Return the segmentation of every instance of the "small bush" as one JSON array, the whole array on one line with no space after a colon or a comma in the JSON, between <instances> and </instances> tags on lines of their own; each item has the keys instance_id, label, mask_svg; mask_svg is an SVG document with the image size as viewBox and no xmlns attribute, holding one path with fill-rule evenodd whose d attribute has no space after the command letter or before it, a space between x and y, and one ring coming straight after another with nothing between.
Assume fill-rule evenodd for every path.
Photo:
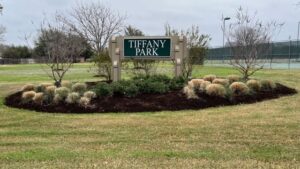
<instances>
[{"instance_id":1,"label":"small bush","mask_svg":"<svg viewBox=\"0 0 300 169\"><path fill-rule=\"evenodd\" d=\"M114 95L119 95L123 96L132 97L136 96L139 92L139 88L137 87L133 81L126 81L122 80L124 81L114 82L112 85Z\"/></svg>"},{"instance_id":2,"label":"small bush","mask_svg":"<svg viewBox=\"0 0 300 169\"><path fill-rule=\"evenodd\" d=\"M89 91L85 92L83 96L90 99L90 100L97 97L96 93L92 91Z\"/></svg>"},{"instance_id":3,"label":"small bush","mask_svg":"<svg viewBox=\"0 0 300 169\"><path fill-rule=\"evenodd\" d=\"M58 87L60 88L56 88L55 91L55 95L59 95L62 99L65 99L68 95L70 92L70 90L68 88L64 87Z\"/></svg>"},{"instance_id":4,"label":"small bush","mask_svg":"<svg viewBox=\"0 0 300 169\"><path fill-rule=\"evenodd\" d=\"M257 80L248 80L246 84L247 84L248 87L252 90L258 92L256 91L260 91L261 87L261 83Z\"/></svg>"},{"instance_id":5,"label":"small bush","mask_svg":"<svg viewBox=\"0 0 300 169\"><path fill-rule=\"evenodd\" d=\"M201 85L204 81L203 79L193 79L189 81L188 84L190 87L196 89L194 90L199 90Z\"/></svg>"},{"instance_id":6,"label":"small bush","mask_svg":"<svg viewBox=\"0 0 300 169\"><path fill-rule=\"evenodd\" d=\"M236 75L228 75L227 78L228 79L230 84L234 82L236 82L240 81L241 77L240 79L240 76Z\"/></svg>"},{"instance_id":7,"label":"small bush","mask_svg":"<svg viewBox=\"0 0 300 169\"><path fill-rule=\"evenodd\" d=\"M103 97L108 96L112 96L113 94L113 90L112 86L108 85L110 84L104 83L100 83L96 85L94 89L94 91L97 95L98 96Z\"/></svg>"},{"instance_id":8,"label":"small bush","mask_svg":"<svg viewBox=\"0 0 300 169\"><path fill-rule=\"evenodd\" d=\"M207 86L211 84L211 82L209 81L203 81L200 86L200 91L204 92L205 91Z\"/></svg>"},{"instance_id":9,"label":"small bush","mask_svg":"<svg viewBox=\"0 0 300 169\"><path fill-rule=\"evenodd\" d=\"M80 94L76 92L71 92L73 93L69 93L66 99L66 102L70 104L73 104L78 102L80 98Z\"/></svg>"},{"instance_id":10,"label":"small bush","mask_svg":"<svg viewBox=\"0 0 300 169\"><path fill-rule=\"evenodd\" d=\"M86 108L87 107L90 105L90 100L91 102L90 98L85 97L81 97L79 100L79 105Z\"/></svg>"},{"instance_id":11,"label":"small bush","mask_svg":"<svg viewBox=\"0 0 300 169\"><path fill-rule=\"evenodd\" d=\"M23 93L22 96L22 101L27 102L31 101L34 97L36 93L37 92L31 91L27 91Z\"/></svg>"},{"instance_id":12,"label":"small bush","mask_svg":"<svg viewBox=\"0 0 300 169\"><path fill-rule=\"evenodd\" d=\"M40 106L43 102L44 97L44 93L39 92L41 93L36 93L34 97L32 99L36 104L40 104Z\"/></svg>"},{"instance_id":13,"label":"small bush","mask_svg":"<svg viewBox=\"0 0 300 169\"><path fill-rule=\"evenodd\" d=\"M165 93L169 91L168 85L164 84L166 83L160 82L146 82L145 87L146 88L142 89L141 88L138 90L143 90L143 93L148 93L153 94L151 93L156 93L160 94Z\"/></svg>"},{"instance_id":14,"label":"small bush","mask_svg":"<svg viewBox=\"0 0 300 169\"><path fill-rule=\"evenodd\" d=\"M87 85L83 83L77 83L72 86L72 91L75 92L79 92L77 93L83 94L87 89Z\"/></svg>"},{"instance_id":15,"label":"small bush","mask_svg":"<svg viewBox=\"0 0 300 169\"><path fill-rule=\"evenodd\" d=\"M195 92L194 89L189 86L185 86L183 89L183 93L187 96L188 99L197 99L198 97Z\"/></svg>"},{"instance_id":16,"label":"small bush","mask_svg":"<svg viewBox=\"0 0 300 169\"><path fill-rule=\"evenodd\" d=\"M63 81L61 84L62 87L65 87L71 89L72 87L72 83L69 81Z\"/></svg>"},{"instance_id":17,"label":"small bush","mask_svg":"<svg viewBox=\"0 0 300 169\"><path fill-rule=\"evenodd\" d=\"M53 96L55 95L56 86L50 86L46 87L46 91L45 89L46 94Z\"/></svg>"},{"instance_id":18,"label":"small bush","mask_svg":"<svg viewBox=\"0 0 300 169\"><path fill-rule=\"evenodd\" d=\"M276 87L276 85L273 81L269 80L261 80L260 84L261 82L261 89L264 90L274 90Z\"/></svg>"},{"instance_id":19,"label":"small bush","mask_svg":"<svg viewBox=\"0 0 300 169\"><path fill-rule=\"evenodd\" d=\"M245 83L241 82L235 82L231 84L229 88L230 88L233 94L233 95L238 96L246 95L249 94L249 89L247 85Z\"/></svg>"},{"instance_id":20,"label":"small bush","mask_svg":"<svg viewBox=\"0 0 300 169\"><path fill-rule=\"evenodd\" d=\"M33 91L35 89L35 85L31 84L26 84L28 85L24 85L21 90L24 92L29 91Z\"/></svg>"},{"instance_id":21,"label":"small bush","mask_svg":"<svg viewBox=\"0 0 300 169\"><path fill-rule=\"evenodd\" d=\"M217 79L214 79L212 83L215 84L219 84L225 86L225 87L229 85L229 80L227 79L221 79L215 78Z\"/></svg>"},{"instance_id":22,"label":"small bush","mask_svg":"<svg viewBox=\"0 0 300 169\"><path fill-rule=\"evenodd\" d=\"M65 99L63 98L58 94L55 94L54 98L53 99L54 103L58 104L58 103L63 101Z\"/></svg>"},{"instance_id":23,"label":"small bush","mask_svg":"<svg viewBox=\"0 0 300 169\"><path fill-rule=\"evenodd\" d=\"M178 90L183 88L186 83L186 81L181 75L180 77L176 77L172 78L169 84L169 88L172 90Z\"/></svg>"},{"instance_id":24,"label":"small bush","mask_svg":"<svg viewBox=\"0 0 300 169\"><path fill-rule=\"evenodd\" d=\"M206 93L211 96L224 97L226 96L226 91L225 87L219 84L211 84L207 86L206 89Z\"/></svg>"},{"instance_id":25,"label":"small bush","mask_svg":"<svg viewBox=\"0 0 300 169\"><path fill-rule=\"evenodd\" d=\"M214 82L213 81L215 78L216 80L216 75L206 75L202 78L206 81Z\"/></svg>"}]
</instances>

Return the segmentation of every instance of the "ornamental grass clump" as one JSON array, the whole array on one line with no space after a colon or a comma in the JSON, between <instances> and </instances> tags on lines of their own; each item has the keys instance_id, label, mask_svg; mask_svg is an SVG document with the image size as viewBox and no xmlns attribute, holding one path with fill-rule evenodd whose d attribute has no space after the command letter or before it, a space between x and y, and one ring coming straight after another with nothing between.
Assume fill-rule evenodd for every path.
<instances>
[{"instance_id":1,"label":"ornamental grass clump","mask_svg":"<svg viewBox=\"0 0 300 169\"><path fill-rule=\"evenodd\" d=\"M202 78L206 81L214 82L213 81L215 78L216 80L216 75L210 74L212 75L206 75Z\"/></svg>"},{"instance_id":2,"label":"ornamental grass clump","mask_svg":"<svg viewBox=\"0 0 300 169\"><path fill-rule=\"evenodd\" d=\"M261 83L257 80L251 79L253 80L248 80L246 83L249 88L253 91L257 92L261 90Z\"/></svg>"},{"instance_id":3,"label":"ornamental grass clump","mask_svg":"<svg viewBox=\"0 0 300 169\"><path fill-rule=\"evenodd\" d=\"M45 93L52 96L56 95L55 94L56 86L48 86L47 88L46 86Z\"/></svg>"},{"instance_id":4,"label":"ornamental grass clump","mask_svg":"<svg viewBox=\"0 0 300 169\"><path fill-rule=\"evenodd\" d=\"M211 96L221 97L225 97L226 95L226 90L224 86L219 84L211 84L207 86L206 89L206 93Z\"/></svg>"},{"instance_id":5,"label":"ornamental grass clump","mask_svg":"<svg viewBox=\"0 0 300 169\"><path fill-rule=\"evenodd\" d=\"M79 102L78 102L81 107L85 107L85 108L89 106L90 104L90 100L91 102L90 98L85 97L81 97L79 100Z\"/></svg>"},{"instance_id":6,"label":"ornamental grass clump","mask_svg":"<svg viewBox=\"0 0 300 169\"><path fill-rule=\"evenodd\" d=\"M188 99L197 99L198 97L196 94L194 89L189 86L185 86L183 89L183 93L187 96Z\"/></svg>"},{"instance_id":7,"label":"ornamental grass clump","mask_svg":"<svg viewBox=\"0 0 300 169\"><path fill-rule=\"evenodd\" d=\"M212 83L215 84L219 84L225 86L225 87L229 85L229 80L227 79L223 79L217 78L215 79L214 79Z\"/></svg>"},{"instance_id":8,"label":"ornamental grass clump","mask_svg":"<svg viewBox=\"0 0 300 169\"><path fill-rule=\"evenodd\" d=\"M90 99L90 100L96 98L97 96L95 92L91 91L88 91L84 93L83 96Z\"/></svg>"},{"instance_id":9,"label":"ornamental grass clump","mask_svg":"<svg viewBox=\"0 0 300 169\"><path fill-rule=\"evenodd\" d=\"M70 104L74 104L78 102L80 98L80 94L76 92L71 92L73 93L69 93L66 99L66 102Z\"/></svg>"},{"instance_id":10,"label":"ornamental grass clump","mask_svg":"<svg viewBox=\"0 0 300 169\"><path fill-rule=\"evenodd\" d=\"M73 92L77 92L81 94L83 94L87 89L87 85L84 83L77 83L72 86L72 90Z\"/></svg>"},{"instance_id":11,"label":"ornamental grass clump","mask_svg":"<svg viewBox=\"0 0 300 169\"><path fill-rule=\"evenodd\" d=\"M61 84L62 87L65 87L71 89L72 87L72 83L69 81L63 81Z\"/></svg>"},{"instance_id":12,"label":"ornamental grass clump","mask_svg":"<svg viewBox=\"0 0 300 169\"><path fill-rule=\"evenodd\" d=\"M193 79L189 81L188 84L188 85L196 90L199 90L200 88L201 83L205 81L202 79Z\"/></svg>"},{"instance_id":13,"label":"ornamental grass clump","mask_svg":"<svg viewBox=\"0 0 300 169\"><path fill-rule=\"evenodd\" d=\"M27 92L23 92L22 96L22 100L23 102L27 102L32 101L32 100L34 97L36 93L37 92L31 91L25 91Z\"/></svg>"},{"instance_id":14,"label":"ornamental grass clump","mask_svg":"<svg viewBox=\"0 0 300 169\"><path fill-rule=\"evenodd\" d=\"M230 84L234 82L237 82L241 80L240 76L236 75L228 75L227 78L228 79Z\"/></svg>"},{"instance_id":15,"label":"ornamental grass clump","mask_svg":"<svg viewBox=\"0 0 300 169\"><path fill-rule=\"evenodd\" d=\"M32 91L35 90L35 85L31 84L27 84L23 86L21 90L24 92L28 91Z\"/></svg>"},{"instance_id":16,"label":"ornamental grass clump","mask_svg":"<svg viewBox=\"0 0 300 169\"><path fill-rule=\"evenodd\" d=\"M34 97L32 99L34 103L42 105L43 103L44 97L44 93L40 92L38 93L36 93Z\"/></svg>"},{"instance_id":17,"label":"ornamental grass clump","mask_svg":"<svg viewBox=\"0 0 300 169\"><path fill-rule=\"evenodd\" d=\"M231 84L230 87L229 87L233 95L237 96L241 96L249 94L249 90L250 91L248 87L245 83L241 82L235 82Z\"/></svg>"},{"instance_id":18,"label":"ornamental grass clump","mask_svg":"<svg viewBox=\"0 0 300 169\"><path fill-rule=\"evenodd\" d=\"M58 95L61 99L65 99L68 95L70 92L70 90L68 88L64 87L58 87L60 88L56 88L55 91L55 96Z\"/></svg>"},{"instance_id":19,"label":"ornamental grass clump","mask_svg":"<svg viewBox=\"0 0 300 169\"><path fill-rule=\"evenodd\" d=\"M276 88L276 84L271 80L262 80L260 81L261 85L261 89L264 90L274 90Z\"/></svg>"},{"instance_id":20,"label":"ornamental grass clump","mask_svg":"<svg viewBox=\"0 0 300 169\"><path fill-rule=\"evenodd\" d=\"M209 81L203 81L200 86L200 91L205 92L207 86L211 84L211 82Z\"/></svg>"}]
</instances>

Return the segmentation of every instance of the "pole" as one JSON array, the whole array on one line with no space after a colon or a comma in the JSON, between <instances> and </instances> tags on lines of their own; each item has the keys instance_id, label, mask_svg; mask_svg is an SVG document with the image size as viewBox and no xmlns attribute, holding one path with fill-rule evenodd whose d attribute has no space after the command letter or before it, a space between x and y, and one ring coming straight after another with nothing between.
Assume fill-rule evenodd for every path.
<instances>
[{"instance_id":1,"label":"pole","mask_svg":"<svg viewBox=\"0 0 300 169\"><path fill-rule=\"evenodd\" d=\"M224 61L225 49L225 21L226 21L224 17L223 20L223 55L222 62L224 65Z\"/></svg>"},{"instance_id":2,"label":"pole","mask_svg":"<svg viewBox=\"0 0 300 169\"><path fill-rule=\"evenodd\" d=\"M291 37L289 37L289 58L288 65L288 69L290 69L290 65L291 53Z\"/></svg>"},{"instance_id":3,"label":"pole","mask_svg":"<svg viewBox=\"0 0 300 169\"><path fill-rule=\"evenodd\" d=\"M300 58L299 49L299 40L300 26L300 22L298 22L298 27L297 40L297 46L298 60Z\"/></svg>"}]
</instances>

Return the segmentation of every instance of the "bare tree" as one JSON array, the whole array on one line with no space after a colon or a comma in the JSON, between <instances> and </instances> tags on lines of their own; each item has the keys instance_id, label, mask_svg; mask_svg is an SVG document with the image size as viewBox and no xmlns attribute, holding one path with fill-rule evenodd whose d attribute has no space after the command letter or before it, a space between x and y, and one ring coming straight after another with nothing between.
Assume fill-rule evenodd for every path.
<instances>
[{"instance_id":1,"label":"bare tree","mask_svg":"<svg viewBox=\"0 0 300 169\"><path fill-rule=\"evenodd\" d=\"M107 46L110 38L111 37L120 33L123 31L123 28L125 17L114 11L108 7L99 2L91 2L93 3L79 4L69 13L69 16L65 16L61 15L60 20L86 39L91 46L94 51L97 57L101 57L105 56L104 58L95 58L95 64L98 70L96 72L101 73L98 75L103 76L109 80L111 71L110 73L111 62L109 56L107 59L106 56L100 53L105 52ZM101 63L97 63L97 61L101 61Z\"/></svg>"},{"instance_id":2,"label":"bare tree","mask_svg":"<svg viewBox=\"0 0 300 169\"><path fill-rule=\"evenodd\" d=\"M256 72L263 69L264 63L265 58L264 57L268 52L270 48L270 44L272 37L276 30L284 24L278 24L274 21L265 24L254 16L252 17L245 11L240 7L237 11L236 16L236 22L230 24L228 34L226 34L229 47L231 51L232 57L230 60L230 64L238 70L242 75L244 80L246 80Z\"/></svg>"},{"instance_id":3,"label":"bare tree","mask_svg":"<svg viewBox=\"0 0 300 169\"><path fill-rule=\"evenodd\" d=\"M55 23L50 23L42 24L40 31L40 38L43 42L45 46L44 50L47 55L45 61L47 66L48 67L44 69L50 78L54 79L56 87L60 87L63 79L68 70L70 69L74 62L74 58L79 55L84 49L83 47L85 42L80 38L71 30L67 26L63 24L58 24L57 17Z\"/></svg>"},{"instance_id":4,"label":"bare tree","mask_svg":"<svg viewBox=\"0 0 300 169\"><path fill-rule=\"evenodd\" d=\"M181 36L185 36L187 39L187 47L189 51L189 54L183 58L182 63L183 66L182 71L183 77L188 78L192 75L192 72L195 64L203 64L207 49L208 43L210 39L209 35L201 34L198 26L193 25L189 28L187 30L183 30L179 31L175 29L172 29L170 25L166 23L165 28L165 35L168 36L175 36L173 35Z\"/></svg>"}]
</instances>

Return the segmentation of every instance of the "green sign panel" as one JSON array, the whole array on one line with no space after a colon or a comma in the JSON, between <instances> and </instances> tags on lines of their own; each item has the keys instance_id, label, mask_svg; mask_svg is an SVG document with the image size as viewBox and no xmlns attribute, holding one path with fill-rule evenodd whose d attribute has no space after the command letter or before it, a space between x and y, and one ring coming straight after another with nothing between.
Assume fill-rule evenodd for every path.
<instances>
[{"instance_id":1,"label":"green sign panel","mask_svg":"<svg viewBox=\"0 0 300 169\"><path fill-rule=\"evenodd\" d=\"M124 39L124 57L127 58L166 58L171 56L171 39L169 38L145 39L133 39L128 38Z\"/></svg>"}]
</instances>

